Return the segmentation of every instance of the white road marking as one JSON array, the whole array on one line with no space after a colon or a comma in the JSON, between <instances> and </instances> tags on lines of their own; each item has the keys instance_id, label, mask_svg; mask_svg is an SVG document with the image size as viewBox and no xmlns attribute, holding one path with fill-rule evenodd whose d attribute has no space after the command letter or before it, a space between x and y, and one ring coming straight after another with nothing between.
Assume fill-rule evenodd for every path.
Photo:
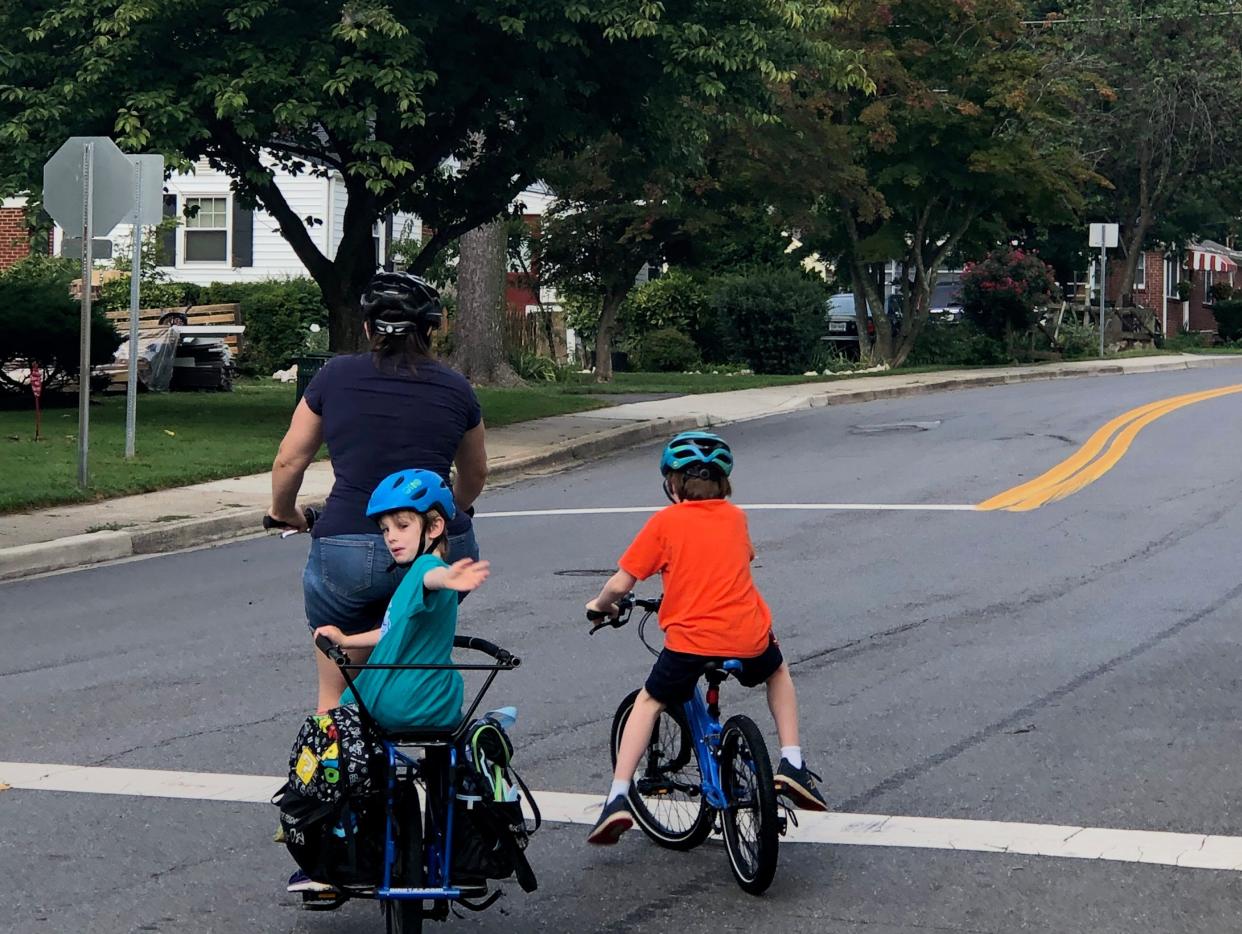
<instances>
[{"instance_id":1,"label":"white road marking","mask_svg":"<svg viewBox=\"0 0 1242 934\"><path fill-rule=\"evenodd\" d=\"M976 512L981 511L973 504L877 504L855 503L804 503L766 504L739 504L739 508L748 511L881 511ZM576 515L593 515L635 513L649 513L657 511L662 506L632 506L626 507L566 508L486 512L476 514L475 519Z\"/></svg>"},{"instance_id":2,"label":"white road marking","mask_svg":"<svg viewBox=\"0 0 1242 934\"><path fill-rule=\"evenodd\" d=\"M1242 837L1159 831L1131 830L994 821L840 813L816 814L798 812L799 827L790 826L786 842L813 844L877 846L997 853L1152 864L1186 868L1242 871ZM266 804L285 779L279 777L11 762L0 762L0 788L156 797L242 803ZM594 823L603 794L535 791L544 819L554 822L588 825Z\"/></svg>"}]
</instances>

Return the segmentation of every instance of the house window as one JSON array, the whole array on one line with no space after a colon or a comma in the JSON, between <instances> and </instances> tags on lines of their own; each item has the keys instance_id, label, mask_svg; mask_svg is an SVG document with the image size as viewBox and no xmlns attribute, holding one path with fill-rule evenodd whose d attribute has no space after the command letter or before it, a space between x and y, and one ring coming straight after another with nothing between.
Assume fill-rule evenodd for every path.
<instances>
[{"instance_id":1,"label":"house window","mask_svg":"<svg viewBox=\"0 0 1242 934\"><path fill-rule=\"evenodd\" d=\"M1164 266L1164 289L1166 298L1179 299L1177 285L1181 277L1181 265L1177 256L1165 257Z\"/></svg>"},{"instance_id":2,"label":"house window","mask_svg":"<svg viewBox=\"0 0 1242 934\"><path fill-rule=\"evenodd\" d=\"M184 254L185 262L224 263L228 261L228 197L223 197L185 197Z\"/></svg>"},{"instance_id":3,"label":"house window","mask_svg":"<svg viewBox=\"0 0 1242 934\"><path fill-rule=\"evenodd\" d=\"M1206 269L1203 272L1203 304L1209 304L1213 303L1212 289L1215 279L1214 271Z\"/></svg>"},{"instance_id":4,"label":"house window","mask_svg":"<svg viewBox=\"0 0 1242 934\"><path fill-rule=\"evenodd\" d=\"M1133 290L1145 290L1146 285L1145 276L1145 254L1140 254L1135 270L1133 286Z\"/></svg>"}]
</instances>

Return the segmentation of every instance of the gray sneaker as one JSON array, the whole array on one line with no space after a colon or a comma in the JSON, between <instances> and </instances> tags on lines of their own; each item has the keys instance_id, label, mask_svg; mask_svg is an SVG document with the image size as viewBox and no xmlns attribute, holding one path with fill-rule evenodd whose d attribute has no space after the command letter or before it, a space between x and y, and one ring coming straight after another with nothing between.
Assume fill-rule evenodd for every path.
<instances>
[{"instance_id":1,"label":"gray sneaker","mask_svg":"<svg viewBox=\"0 0 1242 934\"><path fill-rule=\"evenodd\" d=\"M605 804L600 816L587 838L588 843L599 845L615 845L622 834L632 828L634 821L626 796L618 795Z\"/></svg>"},{"instance_id":2,"label":"gray sneaker","mask_svg":"<svg viewBox=\"0 0 1242 934\"><path fill-rule=\"evenodd\" d=\"M815 784L823 779L809 770L805 763L799 768L793 767L786 758L781 758L774 780L774 784L778 793L787 797L799 808L810 811L824 812L829 810L828 806Z\"/></svg>"}]
</instances>

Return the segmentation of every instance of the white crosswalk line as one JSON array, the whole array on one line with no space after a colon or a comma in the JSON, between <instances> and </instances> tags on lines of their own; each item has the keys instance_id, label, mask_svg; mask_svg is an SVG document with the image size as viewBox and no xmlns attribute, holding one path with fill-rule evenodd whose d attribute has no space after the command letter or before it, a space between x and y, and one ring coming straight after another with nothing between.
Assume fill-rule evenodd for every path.
<instances>
[{"instance_id":1,"label":"white crosswalk line","mask_svg":"<svg viewBox=\"0 0 1242 934\"><path fill-rule=\"evenodd\" d=\"M1184 868L1242 871L1242 837L998 821L839 813L817 814L798 812L799 827L790 826L786 842L807 844L875 846L998 853L1153 864ZM13 762L0 762L0 785L17 790L68 792L264 804L285 781L281 777ZM548 791L533 792L546 821L586 825L594 823L603 795Z\"/></svg>"},{"instance_id":2,"label":"white crosswalk line","mask_svg":"<svg viewBox=\"0 0 1242 934\"><path fill-rule=\"evenodd\" d=\"M940 512L981 512L975 505L965 504L883 504L861 503L764 503L760 504L737 504L743 511L881 511ZM640 513L652 513L663 507L656 505L652 506L562 508L484 512L478 513L474 519L595 515Z\"/></svg>"}]
</instances>

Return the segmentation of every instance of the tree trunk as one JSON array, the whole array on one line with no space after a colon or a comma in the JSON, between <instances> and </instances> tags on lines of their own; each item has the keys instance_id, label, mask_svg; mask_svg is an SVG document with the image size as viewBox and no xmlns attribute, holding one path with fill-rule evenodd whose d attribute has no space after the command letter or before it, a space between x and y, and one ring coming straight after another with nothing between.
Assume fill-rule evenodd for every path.
<instances>
[{"instance_id":1,"label":"tree trunk","mask_svg":"<svg viewBox=\"0 0 1242 934\"><path fill-rule=\"evenodd\" d=\"M619 309L626 296L626 292L609 292L604 295L595 348L595 377L597 382L610 382L613 375L611 353L612 355L612 340Z\"/></svg>"},{"instance_id":2,"label":"tree trunk","mask_svg":"<svg viewBox=\"0 0 1242 934\"><path fill-rule=\"evenodd\" d=\"M504 292L507 241L504 220L497 218L462 234L457 272L458 307L454 322L452 359L455 366L473 383L506 386L520 385L521 381L507 362L503 336L503 315L507 314Z\"/></svg>"},{"instance_id":3,"label":"tree trunk","mask_svg":"<svg viewBox=\"0 0 1242 934\"><path fill-rule=\"evenodd\" d=\"M1126 254L1123 265L1121 294L1117 297L1116 304L1118 308L1133 306L1133 286L1138 262L1143 260L1142 246L1151 223L1145 211L1130 231L1126 243ZM1103 284L1107 285L1107 276L1103 274Z\"/></svg>"}]
</instances>

